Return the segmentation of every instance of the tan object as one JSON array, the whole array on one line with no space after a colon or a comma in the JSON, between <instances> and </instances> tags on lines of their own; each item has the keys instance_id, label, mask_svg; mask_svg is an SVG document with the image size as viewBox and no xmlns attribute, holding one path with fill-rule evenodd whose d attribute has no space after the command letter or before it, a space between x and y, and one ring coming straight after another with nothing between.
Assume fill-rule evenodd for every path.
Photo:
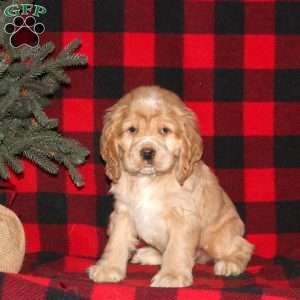
<instances>
[{"instance_id":1,"label":"tan object","mask_svg":"<svg viewBox=\"0 0 300 300\"><path fill-rule=\"evenodd\" d=\"M244 225L229 197L220 185L215 175L202 159L203 147L202 139L197 129L197 122L194 114L173 92L154 86L136 88L113 105L106 113L101 138L101 154L106 163L106 173L112 181L110 192L114 195L115 201L108 231L109 239L100 260L88 270L90 279L96 282L116 282L125 279L128 260L133 254L132 263L161 265L160 271L152 279L151 287L181 287L193 285L192 270L196 262L204 263L210 260L214 260L214 274L221 276L236 276L244 272L255 247L244 238ZM149 247L136 249L139 239L143 240Z\"/></svg>"},{"instance_id":2,"label":"tan object","mask_svg":"<svg viewBox=\"0 0 300 300\"><path fill-rule=\"evenodd\" d=\"M18 273L22 266L24 258L25 250L25 236L23 226L21 222L15 213L11 210L0 204L0 272Z\"/></svg>"}]
</instances>

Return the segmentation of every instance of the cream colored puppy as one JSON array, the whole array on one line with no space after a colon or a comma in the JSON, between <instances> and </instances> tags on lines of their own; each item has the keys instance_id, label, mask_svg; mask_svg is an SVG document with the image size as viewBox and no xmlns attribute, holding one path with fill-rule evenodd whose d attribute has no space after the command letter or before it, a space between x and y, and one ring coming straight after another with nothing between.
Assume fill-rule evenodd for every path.
<instances>
[{"instance_id":1,"label":"cream colored puppy","mask_svg":"<svg viewBox=\"0 0 300 300\"><path fill-rule=\"evenodd\" d=\"M255 247L242 237L244 233L244 226L231 200L219 184L217 179L207 165L201 160L203 149L202 140L197 130L195 116L173 92L154 86L137 88L126 95L108 110L104 120L104 126L101 141L101 154L106 163L106 174L112 181L111 191L116 199L108 230L109 239L101 259L88 270L90 279L96 282L117 282L125 278L128 261L133 253L132 263L161 265L160 271L153 277L151 287L184 287L192 284L192 269L196 262L204 263L211 259L214 259L214 273L220 276L238 275L244 271ZM138 239L145 241L150 246L136 250Z\"/></svg>"}]
</instances>

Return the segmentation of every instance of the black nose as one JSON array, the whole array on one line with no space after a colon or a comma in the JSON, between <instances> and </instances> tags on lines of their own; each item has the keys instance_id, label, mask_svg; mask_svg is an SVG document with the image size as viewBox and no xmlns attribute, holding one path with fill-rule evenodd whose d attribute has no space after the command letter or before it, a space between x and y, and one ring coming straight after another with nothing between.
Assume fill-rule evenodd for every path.
<instances>
[{"instance_id":1,"label":"black nose","mask_svg":"<svg viewBox=\"0 0 300 300\"><path fill-rule=\"evenodd\" d=\"M143 148L140 152L141 157L145 160L148 161L150 161L154 158L155 154L155 150L151 148Z\"/></svg>"}]
</instances>

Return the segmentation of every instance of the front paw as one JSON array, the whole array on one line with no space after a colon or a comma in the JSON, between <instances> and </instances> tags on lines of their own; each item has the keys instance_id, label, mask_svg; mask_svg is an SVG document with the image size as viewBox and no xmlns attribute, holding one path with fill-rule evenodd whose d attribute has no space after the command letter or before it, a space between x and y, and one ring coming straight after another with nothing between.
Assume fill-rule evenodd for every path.
<instances>
[{"instance_id":1,"label":"front paw","mask_svg":"<svg viewBox=\"0 0 300 300\"><path fill-rule=\"evenodd\" d=\"M219 276L237 276L243 272L245 268L246 267L243 267L237 263L229 260L220 260L216 262L214 266L214 273Z\"/></svg>"},{"instance_id":2,"label":"front paw","mask_svg":"<svg viewBox=\"0 0 300 300\"><path fill-rule=\"evenodd\" d=\"M156 287L175 288L191 286L193 281L192 274L176 273L159 271L152 279L151 287Z\"/></svg>"},{"instance_id":3,"label":"front paw","mask_svg":"<svg viewBox=\"0 0 300 300\"><path fill-rule=\"evenodd\" d=\"M116 267L108 265L104 263L101 263L90 266L87 271L90 279L94 281L95 282L118 282L124 279L125 277L125 272L124 272L120 269Z\"/></svg>"}]
</instances>

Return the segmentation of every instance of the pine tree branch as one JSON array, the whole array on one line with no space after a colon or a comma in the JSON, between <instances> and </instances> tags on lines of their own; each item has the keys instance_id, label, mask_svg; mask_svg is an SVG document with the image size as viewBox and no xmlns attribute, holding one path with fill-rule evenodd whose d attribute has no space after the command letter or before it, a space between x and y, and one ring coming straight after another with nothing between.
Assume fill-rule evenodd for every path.
<instances>
[{"instance_id":1,"label":"pine tree branch","mask_svg":"<svg viewBox=\"0 0 300 300\"><path fill-rule=\"evenodd\" d=\"M46 155L44 155L40 152L35 150L31 148L23 152L23 155L29 160L33 162L43 169L44 170L49 173L55 175L58 173L59 169L59 167L49 159L48 159Z\"/></svg>"},{"instance_id":2,"label":"pine tree branch","mask_svg":"<svg viewBox=\"0 0 300 300\"><path fill-rule=\"evenodd\" d=\"M45 128L49 129L53 129L57 127L58 125L58 120L56 119L49 119L48 117L42 109L41 105L39 103L36 99L37 98L32 98L31 101L32 108L32 112L35 118L39 124Z\"/></svg>"},{"instance_id":3,"label":"pine tree branch","mask_svg":"<svg viewBox=\"0 0 300 300\"><path fill-rule=\"evenodd\" d=\"M14 103L19 97L19 91L18 87L15 87L15 89L11 88L10 88L8 93L2 98L0 100L0 120L7 116L8 113L11 108L12 110L12 107Z\"/></svg>"},{"instance_id":4,"label":"pine tree branch","mask_svg":"<svg viewBox=\"0 0 300 300\"><path fill-rule=\"evenodd\" d=\"M58 56L58 59L62 60L73 54L76 50L80 47L81 43L79 39L75 39L69 43L61 52Z\"/></svg>"},{"instance_id":5,"label":"pine tree branch","mask_svg":"<svg viewBox=\"0 0 300 300\"><path fill-rule=\"evenodd\" d=\"M50 54L55 50L55 47L53 43L52 42L48 42L39 48L39 51L38 51L32 55L32 64L34 65L44 61L48 56Z\"/></svg>"},{"instance_id":6,"label":"pine tree branch","mask_svg":"<svg viewBox=\"0 0 300 300\"><path fill-rule=\"evenodd\" d=\"M1 62L0 60L0 78L2 78L4 73L6 72L9 66L9 64L5 63L3 59Z\"/></svg>"},{"instance_id":7,"label":"pine tree branch","mask_svg":"<svg viewBox=\"0 0 300 300\"><path fill-rule=\"evenodd\" d=\"M19 174L23 172L23 168L21 164L17 158L9 153L5 148L5 147L1 146L0 149L2 156L3 161L16 173Z\"/></svg>"},{"instance_id":8,"label":"pine tree branch","mask_svg":"<svg viewBox=\"0 0 300 300\"><path fill-rule=\"evenodd\" d=\"M5 179L3 180L7 180L9 178L9 174L5 163L3 158L1 154L0 156L0 178Z\"/></svg>"},{"instance_id":9,"label":"pine tree branch","mask_svg":"<svg viewBox=\"0 0 300 300\"><path fill-rule=\"evenodd\" d=\"M28 123L26 128L17 130L17 124L13 125L13 130L7 127L6 130L10 131L10 134L14 134L14 136L6 137L0 141L2 145L0 148L0 155L3 159L3 167L0 171L0 177L6 180L5 173L5 163L11 167L16 172L21 172L22 170L16 157L23 157L32 161L44 170L52 174L57 174L59 169L57 164L66 166L65 167L69 170L71 178L78 187L83 185L83 180L80 175L76 170L76 167L84 162L89 153L87 149L83 147L75 140L65 138L54 130L47 130L36 123ZM8 123L11 125L12 122Z\"/></svg>"},{"instance_id":10,"label":"pine tree branch","mask_svg":"<svg viewBox=\"0 0 300 300\"><path fill-rule=\"evenodd\" d=\"M58 119L49 119L44 109L50 102L51 97L62 85L70 83L70 79L64 68L83 66L88 62L86 56L75 54L80 45L80 40L74 40L61 51L56 58L48 56L54 51L54 44L50 42L35 48L22 47L15 49L9 43L9 36L2 31L4 24L10 20L3 17L2 11L5 6L16 2L10 0L6 1L0 0L0 45L2 49L0 53L0 178L9 179L8 165L16 174L22 172L23 168L20 159L24 158L32 161L44 170L52 174L57 174L59 170L59 165L65 166L68 170L72 179L77 186L81 186L85 183L75 167L85 162L90 152L75 140L66 138L57 132Z\"/></svg>"},{"instance_id":11,"label":"pine tree branch","mask_svg":"<svg viewBox=\"0 0 300 300\"><path fill-rule=\"evenodd\" d=\"M69 159L65 158L63 162L65 166L68 170L71 178L79 188L80 187L84 186L84 181L81 175L80 174Z\"/></svg>"}]
</instances>

